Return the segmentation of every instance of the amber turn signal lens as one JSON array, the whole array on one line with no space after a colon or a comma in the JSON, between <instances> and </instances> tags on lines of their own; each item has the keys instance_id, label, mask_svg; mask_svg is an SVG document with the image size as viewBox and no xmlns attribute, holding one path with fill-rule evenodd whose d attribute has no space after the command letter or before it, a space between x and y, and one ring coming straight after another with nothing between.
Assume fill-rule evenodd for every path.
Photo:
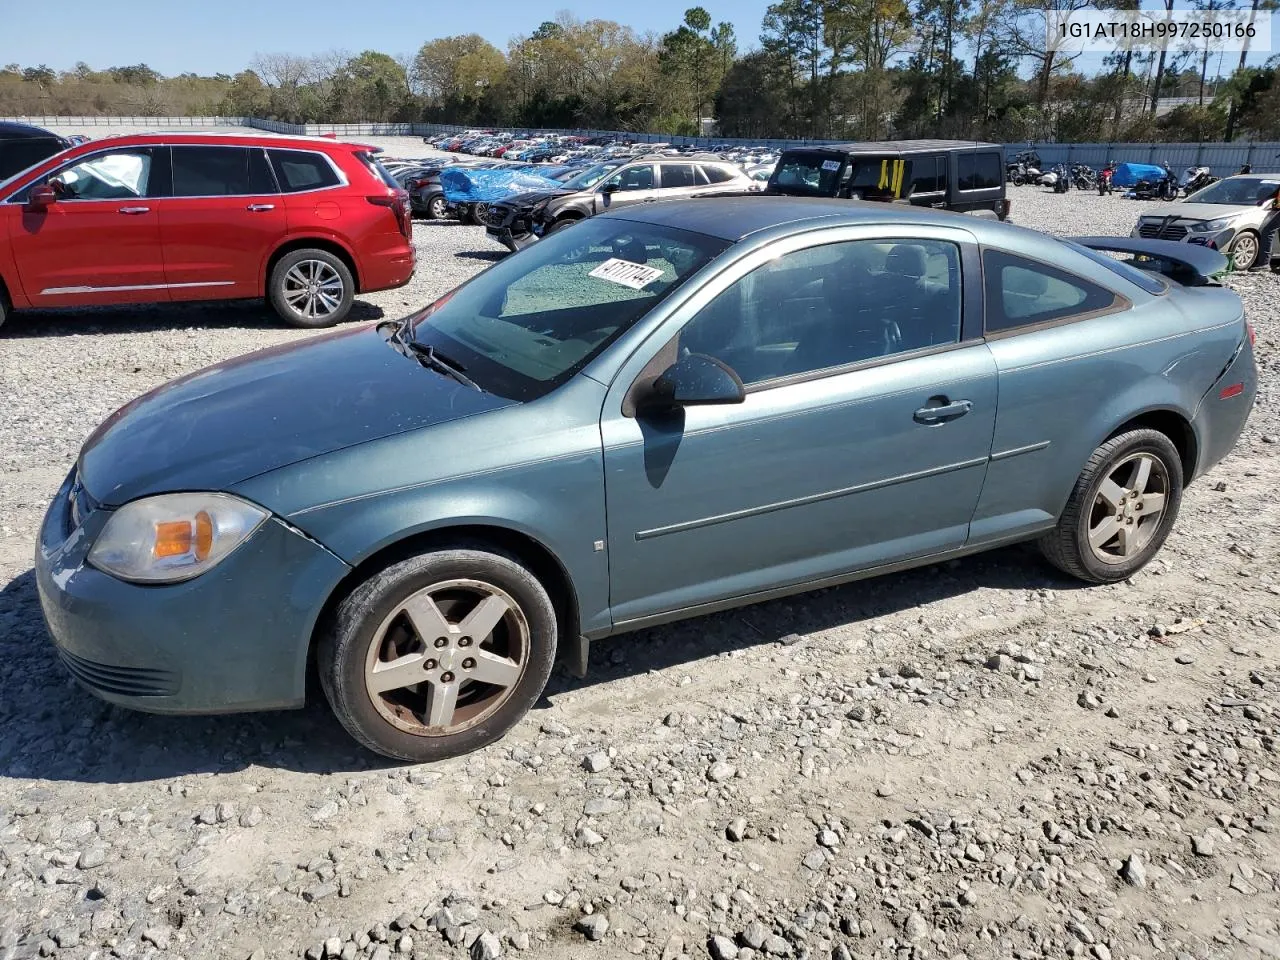
<instances>
[{"instance_id":1,"label":"amber turn signal lens","mask_svg":"<svg viewBox=\"0 0 1280 960\"><path fill-rule=\"evenodd\" d=\"M174 557L186 555L191 549L193 536L191 523L187 521L166 521L155 523L155 536L153 553L156 558Z\"/></svg>"}]
</instances>

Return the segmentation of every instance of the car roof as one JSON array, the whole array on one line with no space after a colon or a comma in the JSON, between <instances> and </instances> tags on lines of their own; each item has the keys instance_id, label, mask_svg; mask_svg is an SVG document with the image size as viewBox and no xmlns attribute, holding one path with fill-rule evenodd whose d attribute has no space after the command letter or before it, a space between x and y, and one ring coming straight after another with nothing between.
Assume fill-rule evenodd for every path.
<instances>
[{"instance_id":1,"label":"car roof","mask_svg":"<svg viewBox=\"0 0 1280 960\"><path fill-rule=\"evenodd\" d=\"M112 135L93 140L80 146L96 150L105 145L116 146L129 146L221 143L227 145L306 149L327 148L331 149L366 150L371 148L362 144L322 136L278 135L264 133L242 134L205 131L177 132L155 131L155 132Z\"/></svg>"},{"instance_id":2,"label":"car roof","mask_svg":"<svg viewBox=\"0 0 1280 960\"><path fill-rule=\"evenodd\" d=\"M7 121L0 123L0 139L62 139L59 135L46 129L26 124Z\"/></svg>"},{"instance_id":3,"label":"car roof","mask_svg":"<svg viewBox=\"0 0 1280 960\"><path fill-rule=\"evenodd\" d=\"M824 225L897 222L918 224L922 226L962 226L970 228L990 222L970 217L958 224L956 213L924 210L909 205L824 198L809 198L755 194L750 196L708 197L635 204L600 215L688 230L736 243L755 233L784 225L793 225L799 230L820 224Z\"/></svg>"},{"instance_id":4,"label":"car roof","mask_svg":"<svg viewBox=\"0 0 1280 960\"><path fill-rule=\"evenodd\" d=\"M916 153L966 149L1000 149L1002 145L989 142L929 139L916 140L856 142L833 144L815 144L808 146L790 148L785 152L804 152L811 151L847 154L879 154L902 155Z\"/></svg>"}]
</instances>

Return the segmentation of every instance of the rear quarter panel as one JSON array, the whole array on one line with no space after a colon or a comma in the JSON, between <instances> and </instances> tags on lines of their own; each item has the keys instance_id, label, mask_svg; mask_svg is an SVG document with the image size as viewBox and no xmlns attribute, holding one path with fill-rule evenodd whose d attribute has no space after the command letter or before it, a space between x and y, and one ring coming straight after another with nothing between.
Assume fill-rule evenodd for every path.
<instances>
[{"instance_id":1,"label":"rear quarter panel","mask_svg":"<svg viewBox=\"0 0 1280 960\"><path fill-rule=\"evenodd\" d=\"M1164 296L1152 298L1125 312L988 340L999 371L999 412L988 476L971 531L971 540L976 541L1044 529L1056 522L1086 461L1099 444L1130 419L1154 411L1172 411L1194 426L1202 399L1236 349L1244 332L1238 297L1222 290L1188 291L1176 287Z\"/></svg>"}]
</instances>

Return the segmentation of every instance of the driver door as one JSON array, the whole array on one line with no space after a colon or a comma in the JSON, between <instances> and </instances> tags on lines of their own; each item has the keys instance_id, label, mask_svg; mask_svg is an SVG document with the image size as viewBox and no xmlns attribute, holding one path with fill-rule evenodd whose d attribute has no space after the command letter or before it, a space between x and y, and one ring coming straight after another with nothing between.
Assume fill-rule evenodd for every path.
<instances>
[{"instance_id":1,"label":"driver door","mask_svg":"<svg viewBox=\"0 0 1280 960\"><path fill-rule=\"evenodd\" d=\"M24 205L20 221L8 237L22 287L34 308L164 301L168 299L161 242L158 198L167 194L168 162L164 148L130 148L105 151L80 159L55 172L47 181L60 193L57 201L41 209ZM27 191L16 201L25 203Z\"/></svg>"},{"instance_id":2,"label":"driver door","mask_svg":"<svg viewBox=\"0 0 1280 960\"><path fill-rule=\"evenodd\" d=\"M593 199L593 212L598 213L632 204L656 199L658 195L655 163L628 165L605 179L596 187Z\"/></svg>"},{"instance_id":3,"label":"driver door","mask_svg":"<svg viewBox=\"0 0 1280 960\"><path fill-rule=\"evenodd\" d=\"M823 238L792 237L751 253L698 292L619 370L606 400L601 426L604 445L611 609L615 625L638 626L684 612L963 547L985 478L996 413L996 369L990 350L980 338L981 309L976 244L968 231L938 227L902 229L879 227L823 231ZM655 376L682 355L709 355L733 368L746 386L745 403L687 407L659 415L627 411L633 385Z\"/></svg>"}]
</instances>

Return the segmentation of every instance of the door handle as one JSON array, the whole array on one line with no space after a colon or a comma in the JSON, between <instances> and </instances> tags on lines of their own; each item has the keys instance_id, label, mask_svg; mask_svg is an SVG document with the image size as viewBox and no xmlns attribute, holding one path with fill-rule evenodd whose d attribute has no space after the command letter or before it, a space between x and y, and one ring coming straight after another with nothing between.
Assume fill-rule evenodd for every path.
<instances>
[{"instance_id":1,"label":"door handle","mask_svg":"<svg viewBox=\"0 0 1280 960\"><path fill-rule=\"evenodd\" d=\"M253 212L264 212L273 210L276 206L274 204L262 203L255 203L247 206L246 210Z\"/></svg>"},{"instance_id":2,"label":"door handle","mask_svg":"<svg viewBox=\"0 0 1280 960\"><path fill-rule=\"evenodd\" d=\"M150 212L150 208L146 206L127 206L119 208L119 213L127 215L138 215Z\"/></svg>"},{"instance_id":3,"label":"door handle","mask_svg":"<svg viewBox=\"0 0 1280 960\"><path fill-rule=\"evenodd\" d=\"M919 423L932 425L944 423L967 414L972 409L972 402L968 399L942 403L936 406L926 406L915 411L914 420ZM945 401L947 398L938 398Z\"/></svg>"}]
</instances>

